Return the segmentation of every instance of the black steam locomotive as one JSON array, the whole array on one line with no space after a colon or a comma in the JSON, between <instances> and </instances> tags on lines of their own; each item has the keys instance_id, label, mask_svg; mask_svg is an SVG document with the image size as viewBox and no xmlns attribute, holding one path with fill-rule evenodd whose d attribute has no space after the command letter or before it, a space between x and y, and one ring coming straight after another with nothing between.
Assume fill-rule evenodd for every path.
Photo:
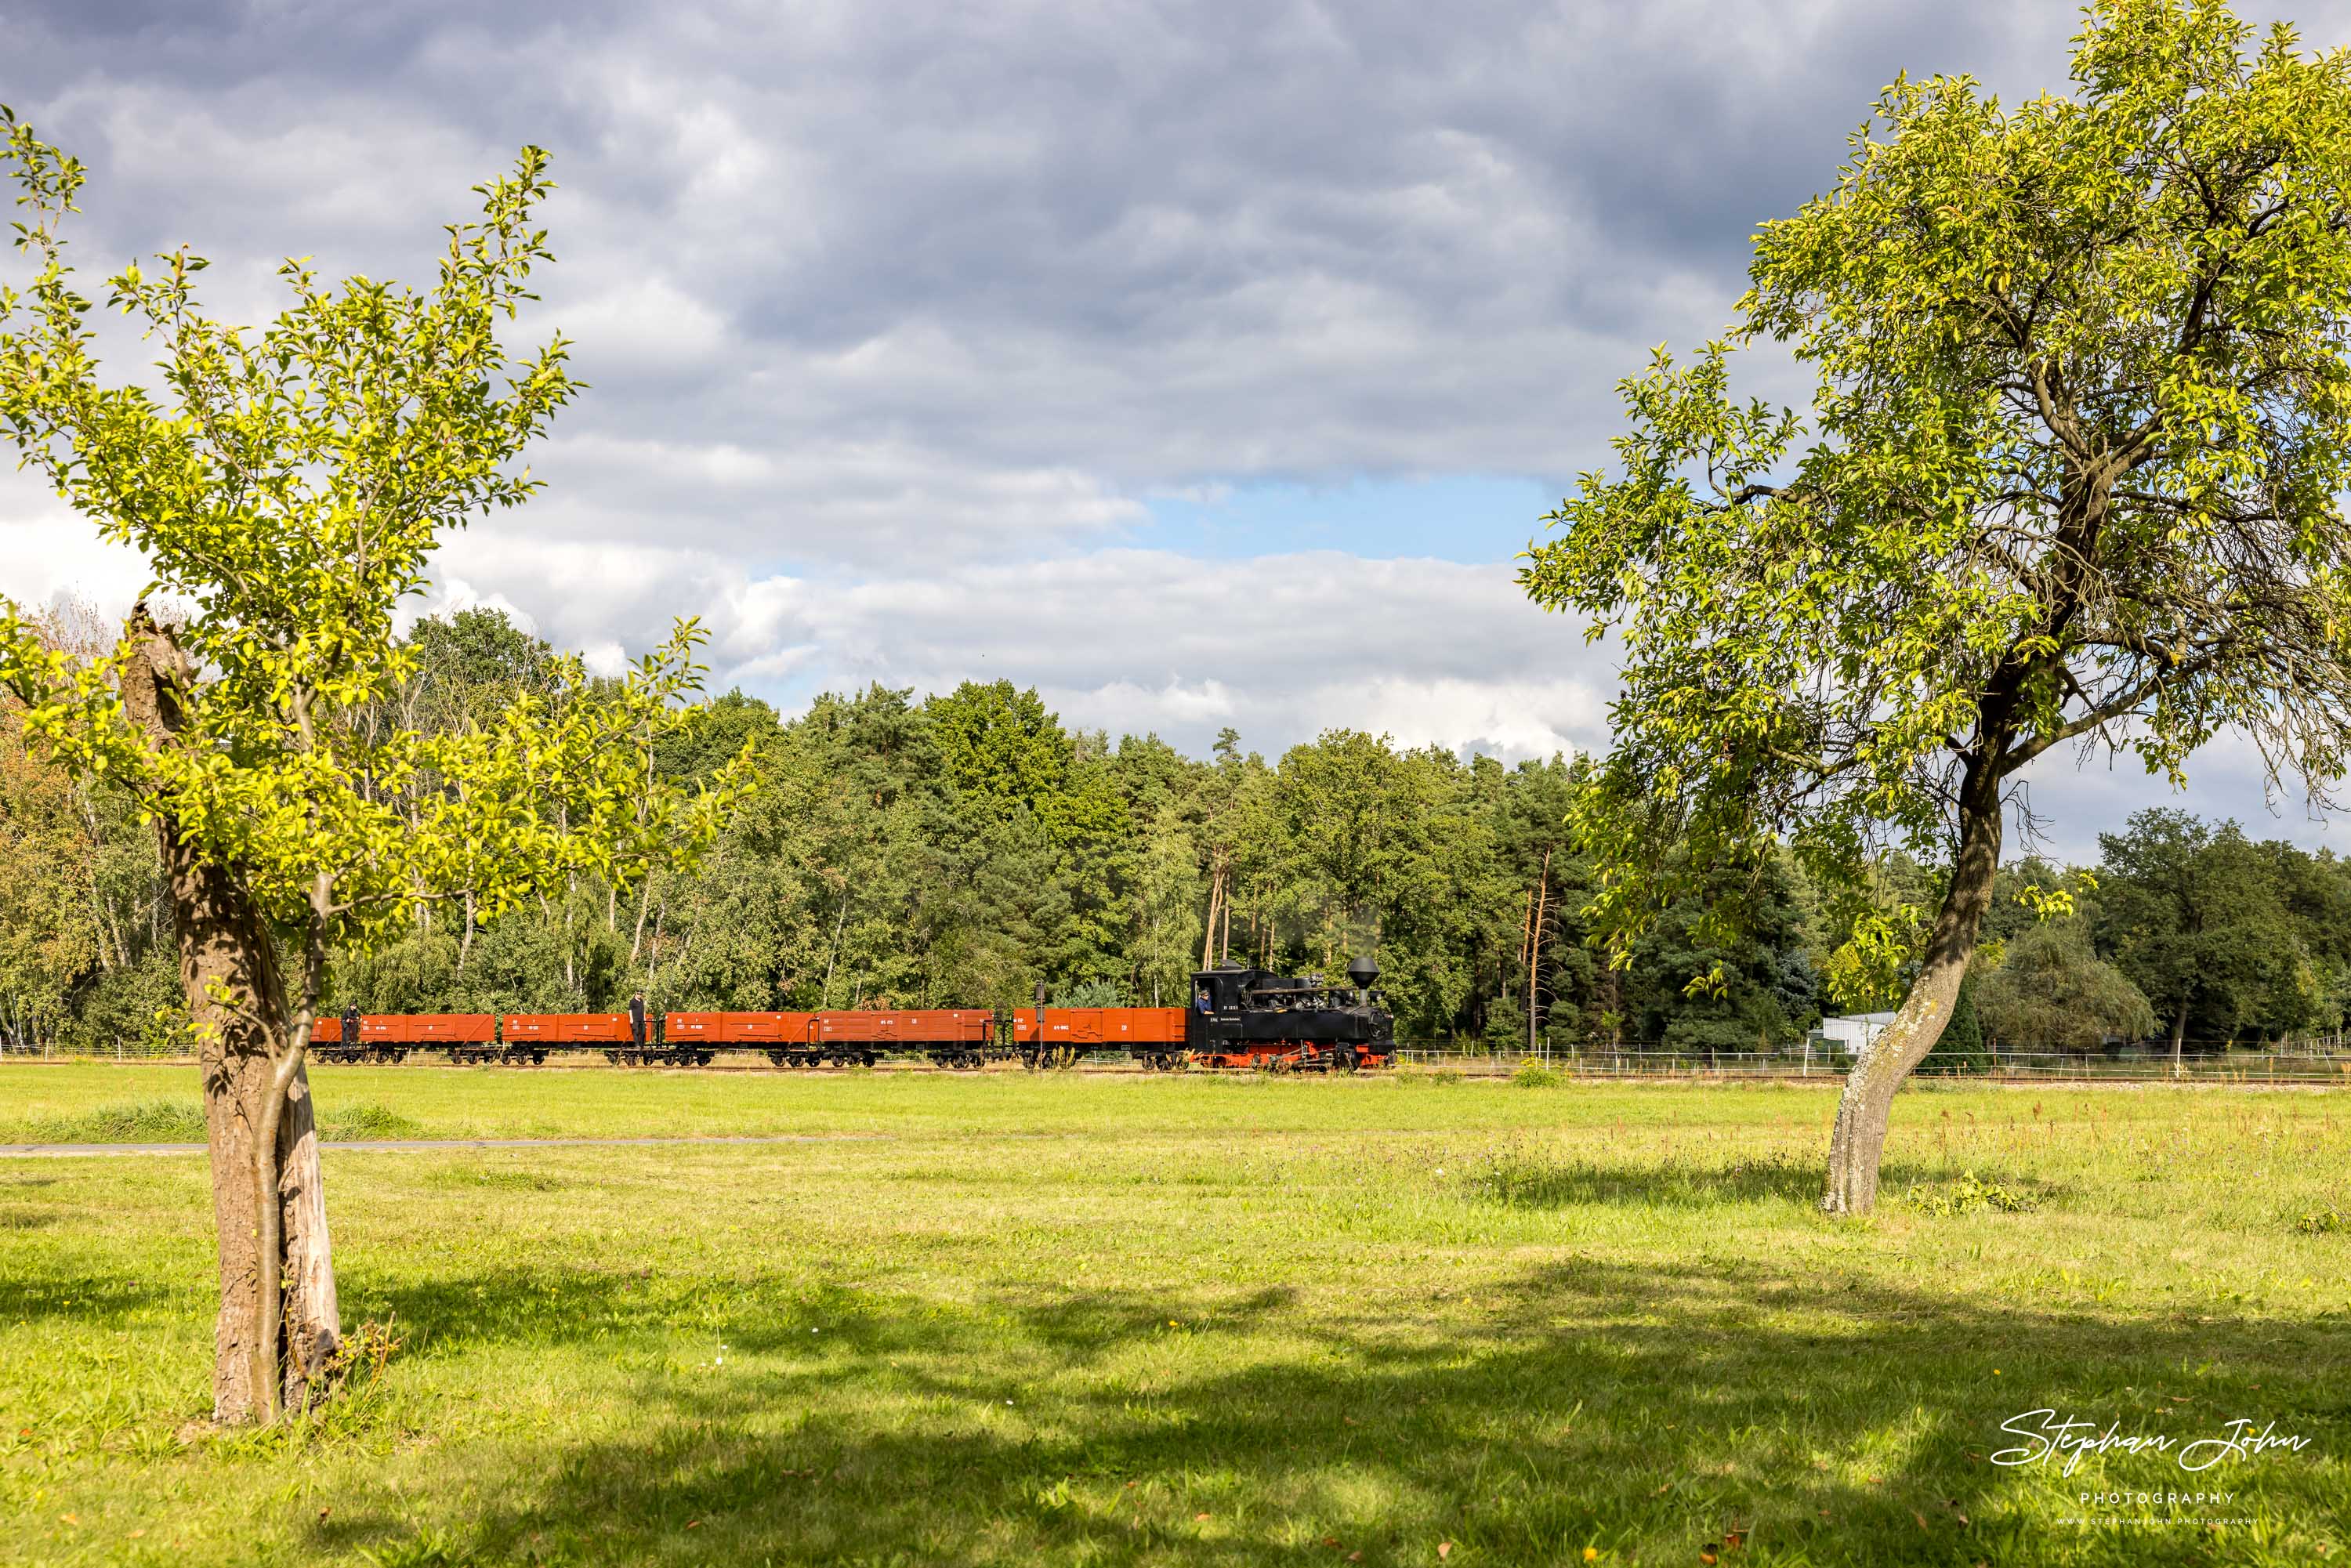
<instances>
[{"instance_id":1,"label":"black steam locomotive","mask_svg":"<svg viewBox=\"0 0 2351 1568\"><path fill-rule=\"evenodd\" d=\"M1218 1068L1249 1068L1274 1071L1351 1071L1391 1065L1395 1051L1393 1020L1374 987L1379 969L1370 957L1358 957L1348 967L1343 985L1326 985L1321 974L1286 977L1228 963L1195 975L1193 1004L1186 1019L1185 1048L1192 1065Z\"/></svg>"}]
</instances>

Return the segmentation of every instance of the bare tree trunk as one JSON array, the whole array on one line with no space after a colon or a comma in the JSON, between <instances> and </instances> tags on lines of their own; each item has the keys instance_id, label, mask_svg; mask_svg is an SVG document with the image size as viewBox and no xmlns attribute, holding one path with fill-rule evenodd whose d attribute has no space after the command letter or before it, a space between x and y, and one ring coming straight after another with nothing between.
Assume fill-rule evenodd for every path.
<instances>
[{"instance_id":1,"label":"bare tree trunk","mask_svg":"<svg viewBox=\"0 0 2351 1568\"><path fill-rule=\"evenodd\" d=\"M1207 927L1201 959L1201 968L1206 971L1214 962L1216 936L1222 893L1224 873L1221 862L1212 856L1211 875L1211 894L1207 912Z\"/></svg>"},{"instance_id":2,"label":"bare tree trunk","mask_svg":"<svg viewBox=\"0 0 2351 1568\"><path fill-rule=\"evenodd\" d=\"M1521 946L1515 961L1520 965L1528 961L1529 945L1531 939L1533 916L1534 894L1532 890L1529 890L1525 896L1522 918ZM1507 997L1507 977L1499 988L1503 996Z\"/></svg>"},{"instance_id":3,"label":"bare tree trunk","mask_svg":"<svg viewBox=\"0 0 2351 1568\"><path fill-rule=\"evenodd\" d=\"M1530 938L1528 946L1529 988L1527 998L1528 1038L1527 1050L1531 1054L1535 1051L1537 1036L1537 1008L1540 956L1547 912L1548 870L1552 850L1546 848L1539 885L1539 893L1532 909L1529 928Z\"/></svg>"},{"instance_id":4,"label":"bare tree trunk","mask_svg":"<svg viewBox=\"0 0 2351 1568\"><path fill-rule=\"evenodd\" d=\"M455 972L461 977L465 971L475 926L475 894L469 887L464 894L464 909L459 954Z\"/></svg>"},{"instance_id":5,"label":"bare tree trunk","mask_svg":"<svg viewBox=\"0 0 2351 1568\"><path fill-rule=\"evenodd\" d=\"M2184 993L2177 1011L2170 1041L2170 1051L2173 1078L2179 1079L2184 1076L2184 1032L2189 1011L2189 1000Z\"/></svg>"},{"instance_id":6,"label":"bare tree trunk","mask_svg":"<svg viewBox=\"0 0 2351 1568\"><path fill-rule=\"evenodd\" d=\"M171 817L157 814L159 846L174 911L183 991L198 1036L219 1258L221 1301L215 1328L214 1420L226 1424L266 1418L278 1406L303 1408L340 1343L339 1314L311 1099L304 1069L285 1038L286 996L267 926L233 869L204 863L182 841ZM131 624L142 641L122 674L125 712L152 736L168 740L181 728L177 693L189 677L185 660L168 632L148 622L142 605ZM258 1138L274 1127L276 1192L261 1191ZM270 1276L279 1279L280 1333L265 1333L261 1312ZM264 1258L262 1240L273 1232L276 1255ZM277 1224L265 1223L266 1204L277 1207Z\"/></svg>"},{"instance_id":7,"label":"bare tree trunk","mask_svg":"<svg viewBox=\"0 0 2351 1568\"><path fill-rule=\"evenodd\" d=\"M837 915L836 925L829 949L827 967L820 1005L829 1009L831 989L837 963L839 946L850 904L850 894L844 887L841 904Z\"/></svg>"},{"instance_id":8,"label":"bare tree trunk","mask_svg":"<svg viewBox=\"0 0 2351 1568\"><path fill-rule=\"evenodd\" d=\"M643 880L639 910L637 912L629 962L630 967L633 969L638 961L643 942L647 916L651 903L652 876L649 871Z\"/></svg>"},{"instance_id":9,"label":"bare tree trunk","mask_svg":"<svg viewBox=\"0 0 2351 1568\"><path fill-rule=\"evenodd\" d=\"M1971 762L1961 789L1959 844L1949 889L1928 938L1921 968L1889 1027L1863 1045L1843 1091L1833 1133L1823 1209L1833 1214L1865 1215L1874 1207L1893 1098L1901 1082L1938 1042L1952 1013L1988 908L2001 849L2001 827L1998 774L1988 765Z\"/></svg>"}]
</instances>

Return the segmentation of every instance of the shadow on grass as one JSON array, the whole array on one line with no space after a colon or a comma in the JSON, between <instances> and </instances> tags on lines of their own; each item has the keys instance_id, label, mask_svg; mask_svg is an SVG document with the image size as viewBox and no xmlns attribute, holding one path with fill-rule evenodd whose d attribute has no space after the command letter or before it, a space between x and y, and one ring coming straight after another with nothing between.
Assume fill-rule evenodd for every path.
<instances>
[{"instance_id":1,"label":"shadow on grass","mask_svg":"<svg viewBox=\"0 0 2351 1568\"><path fill-rule=\"evenodd\" d=\"M79 1323L96 1321L115 1326L137 1313L184 1300L187 1292L172 1284L75 1271L55 1270L28 1260L13 1260L0 1276L0 1323L28 1324L53 1320ZM33 1224L17 1224L0 1218L0 1230L54 1229L49 1217L36 1217Z\"/></svg>"},{"instance_id":2,"label":"shadow on grass","mask_svg":"<svg viewBox=\"0 0 2351 1568\"><path fill-rule=\"evenodd\" d=\"M1507 1147L1464 1175L1470 1193L1510 1208L1567 1209L1596 1205L1693 1210L1718 1207L1727 1203L1783 1202L1808 1208L1816 1206L1823 1187L1820 1162L1811 1155L1776 1154L1734 1159L1719 1166L1672 1163L1645 1166L1601 1157L1568 1157ZM1881 1195L1896 1205L1912 1187L1936 1191L1960 1173L1944 1163L1889 1160L1881 1167ZM2042 1203L2058 1195L2063 1188L2032 1176L2003 1173L2000 1179L2005 1188Z\"/></svg>"},{"instance_id":3,"label":"shadow on grass","mask_svg":"<svg viewBox=\"0 0 2351 1568\"><path fill-rule=\"evenodd\" d=\"M1817 1162L1774 1156L1736 1161L1717 1167L1671 1164L1647 1168L1604 1159L1558 1158L1506 1150L1469 1174L1467 1184L1476 1195L1508 1207L1553 1210L1597 1204L1686 1208L1713 1207L1727 1202L1777 1200L1809 1203L1817 1199L1823 1185Z\"/></svg>"},{"instance_id":4,"label":"shadow on grass","mask_svg":"<svg viewBox=\"0 0 2351 1568\"><path fill-rule=\"evenodd\" d=\"M2202 1563L2233 1558L2203 1529L2103 1530L2058 1525L2082 1486L2222 1484L2240 1493L2230 1512L2263 1519L2272 1561L2300 1561L2343 1543L2351 1324L2239 1318L2126 1322L2019 1304L2001 1310L1853 1278L1791 1278L1763 1260L1667 1268L1580 1263L1535 1269L1480 1296L1468 1325L1436 1334L1402 1311L1311 1312L1289 1290L1171 1295L1078 1289L960 1305L845 1290L812 1291L713 1322L734 1359L723 1365L632 1372L629 1429L550 1441L455 1494L427 1539L356 1498L308 1531L316 1552L375 1551L385 1562L1426 1563L1505 1563L1687 1562L1736 1531L1743 1542L1725 1563ZM492 1339L675 1333L677 1307L645 1276L517 1273L393 1291L429 1354ZM2206 1437L2240 1414L2314 1439L2311 1449L2198 1479L2158 1455L2093 1461L2075 1479L1988 1464L2004 1420L2042 1406L2135 1430Z\"/></svg>"}]
</instances>

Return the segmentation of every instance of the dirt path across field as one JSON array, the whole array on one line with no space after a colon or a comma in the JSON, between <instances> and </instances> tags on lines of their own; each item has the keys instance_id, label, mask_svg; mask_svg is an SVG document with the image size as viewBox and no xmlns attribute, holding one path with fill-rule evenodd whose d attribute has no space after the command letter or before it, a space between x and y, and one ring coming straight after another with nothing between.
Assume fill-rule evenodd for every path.
<instances>
[{"instance_id":1,"label":"dirt path across field","mask_svg":"<svg viewBox=\"0 0 2351 1568\"><path fill-rule=\"evenodd\" d=\"M689 1137L631 1136L561 1136L531 1138L356 1140L322 1142L322 1151L415 1151L590 1146L688 1146L699 1145L756 1145L889 1139L895 1135L884 1133L722 1135ZM208 1146L201 1143L162 1144L49 1144L0 1145L0 1158L203 1155Z\"/></svg>"}]
</instances>

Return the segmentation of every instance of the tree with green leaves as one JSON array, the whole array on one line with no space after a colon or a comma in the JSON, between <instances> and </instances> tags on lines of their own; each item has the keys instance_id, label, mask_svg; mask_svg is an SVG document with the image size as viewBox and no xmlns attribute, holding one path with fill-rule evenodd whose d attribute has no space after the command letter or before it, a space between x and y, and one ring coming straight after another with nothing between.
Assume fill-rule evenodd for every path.
<instances>
[{"instance_id":1,"label":"tree with green leaves","mask_svg":"<svg viewBox=\"0 0 2351 1568\"><path fill-rule=\"evenodd\" d=\"M94 900L95 850L78 810L71 777L26 747L22 715L0 699L0 1028L20 1049L38 1042L45 1023L50 1033L63 1019L65 998L73 983L99 960L104 931ZM91 891L81 898L59 895L78 883Z\"/></svg>"},{"instance_id":2,"label":"tree with green leaves","mask_svg":"<svg viewBox=\"0 0 2351 1568\"><path fill-rule=\"evenodd\" d=\"M688 721L680 704L698 685L690 622L615 688L590 682L575 659L558 662L549 692L520 691L484 721L429 733L381 716L415 667L415 648L392 634L395 606L424 585L426 562L444 532L537 490L519 455L576 392L560 337L519 361L498 340L550 252L530 216L549 187L544 152L526 147L512 174L479 186L481 217L449 226L436 287L424 293L358 277L329 288L296 260L279 269L293 299L267 327L242 329L205 315L195 286L205 263L184 248L109 278L106 303L136 321L160 350L157 383L108 383L93 353L92 301L76 289L61 229L85 181L84 169L0 108L21 213L16 246L31 277L0 291L0 420L26 461L109 540L138 549L153 576L115 648L81 659L48 645L12 605L0 604L0 677L22 700L26 731L68 767L130 788L158 831L205 1092L222 1287L214 1385L216 1419L261 1419L309 1402L331 1378L340 1332L305 1058L335 951L365 952L407 929L418 906L470 898L486 918L579 875L641 864L646 844L691 847L713 834L734 779L708 790L643 793L642 737Z\"/></svg>"},{"instance_id":3,"label":"tree with green leaves","mask_svg":"<svg viewBox=\"0 0 2351 1568\"><path fill-rule=\"evenodd\" d=\"M2338 499L2351 473L2351 53L2304 54L2284 26L2258 40L2220 4L2115 0L2091 8L2073 57L2074 92L2003 106L1966 77L1898 80L1878 100L1833 190L1761 230L1737 328L1685 366L1665 355L1622 387L1632 420L1614 471L1585 474L1522 574L1534 599L1620 630L1624 656L1613 751L1578 824L1604 870L1596 916L1623 949L1698 866L1762 865L1783 841L1834 899L1855 972L1916 970L1895 1021L1855 1061L1834 1123L1823 1207L1844 1214L1871 1208L1893 1094L1949 1020L1984 921L2019 773L2053 747L2126 748L2174 781L2197 747L2226 727L2249 735L2272 769L2324 798L2351 747L2351 539ZM1761 338L1784 342L1817 381L1809 414L1732 396L1733 352ZM1893 842L1938 870L1938 894L1924 909L1874 907L1863 894L1871 857Z\"/></svg>"},{"instance_id":4,"label":"tree with green leaves","mask_svg":"<svg viewBox=\"0 0 2351 1568\"><path fill-rule=\"evenodd\" d=\"M2168 1036L2175 1075L2180 1074L2190 1025L2201 1040L2224 1042L2249 1026L2282 1032L2303 1022L2315 1000L2309 953L2277 887L2277 863L2231 821L2214 829L2178 810L2154 809L2133 813L2122 832L2099 835L2103 857L2094 925L2101 945L2154 1009Z\"/></svg>"},{"instance_id":5,"label":"tree with green leaves","mask_svg":"<svg viewBox=\"0 0 2351 1568\"><path fill-rule=\"evenodd\" d=\"M2099 957L2092 946L2090 922L2077 916L2052 920L2029 928L2006 947L2000 965L1984 977L1974 996L1982 1024L2001 1045L2090 1052L2112 1040L2140 1040L2156 1028L2158 1021L2146 996L2115 966Z\"/></svg>"}]
</instances>

